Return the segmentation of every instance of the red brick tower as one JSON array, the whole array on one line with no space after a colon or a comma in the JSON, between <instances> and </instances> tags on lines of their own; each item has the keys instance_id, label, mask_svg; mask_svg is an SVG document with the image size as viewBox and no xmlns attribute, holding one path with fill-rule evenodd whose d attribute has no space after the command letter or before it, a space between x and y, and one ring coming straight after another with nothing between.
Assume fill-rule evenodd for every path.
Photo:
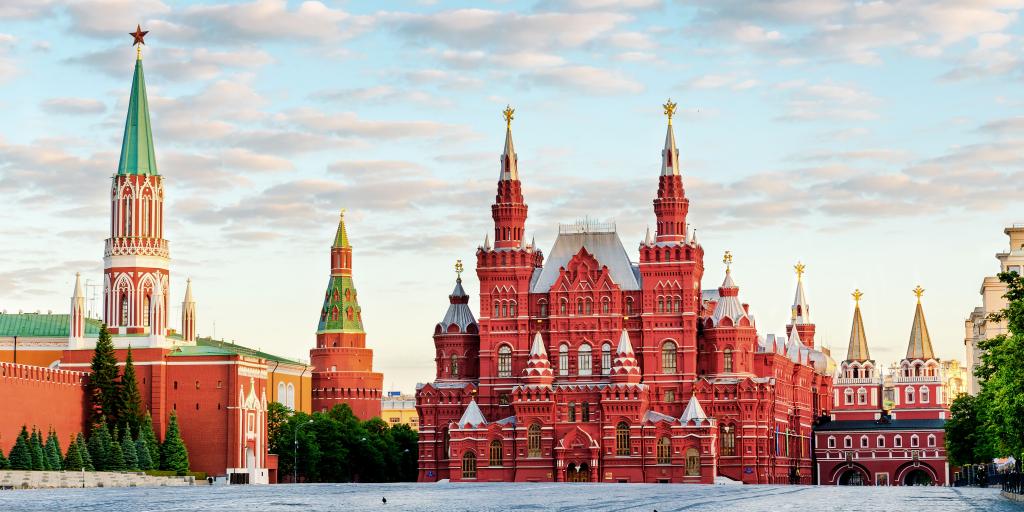
<instances>
[{"instance_id":1,"label":"red brick tower","mask_svg":"<svg viewBox=\"0 0 1024 512\"><path fill-rule=\"evenodd\" d=\"M741 303L738 297L740 288L735 284L731 274L732 254L727 251L723 259L726 266L726 273L723 283L718 289L719 297L712 315L704 320L704 339L701 343L699 369L700 373L711 376L732 377L739 375L753 375L754 369L753 357L757 349L757 335L753 319L748 312L746 304Z\"/></svg>"},{"instance_id":2,"label":"red brick tower","mask_svg":"<svg viewBox=\"0 0 1024 512\"><path fill-rule=\"evenodd\" d=\"M657 242L672 242L680 244L686 241L687 230L686 219L689 203L685 195L680 172L679 155L672 127L672 118L677 105L670 100L664 105L665 113L668 118L668 125L665 142L665 146L662 152L662 165L657 196L653 203L657 219Z\"/></svg>"},{"instance_id":3,"label":"red brick tower","mask_svg":"<svg viewBox=\"0 0 1024 512\"><path fill-rule=\"evenodd\" d=\"M512 138L510 126L513 118L514 110L509 106L504 111L507 127L504 151L500 158L501 169L495 202L492 206L492 217L494 221L494 237L496 249L513 249L519 247L525 237L524 229L528 208L524 201L518 173L518 164Z\"/></svg>"},{"instance_id":4,"label":"red brick tower","mask_svg":"<svg viewBox=\"0 0 1024 512\"><path fill-rule=\"evenodd\" d=\"M331 251L331 273L326 292L317 333L317 347L310 350L311 363L314 367L312 375L312 406L314 411L326 411L338 404L347 403L358 417L365 420L380 415L383 375L372 371L373 351L365 347L365 334L361 321L361 312L352 278L352 249L348 241L343 210Z\"/></svg>"},{"instance_id":5,"label":"red brick tower","mask_svg":"<svg viewBox=\"0 0 1024 512\"><path fill-rule=\"evenodd\" d=\"M881 377L875 362L870 355L859 302L864 295L858 288L852 295L855 301L855 307L846 359L841 363L839 376L835 381L833 392L833 418L837 420L877 420L883 411L883 398L881 394Z\"/></svg>"},{"instance_id":6,"label":"red brick tower","mask_svg":"<svg viewBox=\"0 0 1024 512\"><path fill-rule=\"evenodd\" d=\"M474 381L479 378L479 327L468 304L469 296L462 287L461 274L463 270L462 260L458 260L455 267L457 274L456 285L449 297L450 304L443 319L435 326L434 339L436 355L435 360L437 370L436 379L440 381Z\"/></svg>"}]
</instances>

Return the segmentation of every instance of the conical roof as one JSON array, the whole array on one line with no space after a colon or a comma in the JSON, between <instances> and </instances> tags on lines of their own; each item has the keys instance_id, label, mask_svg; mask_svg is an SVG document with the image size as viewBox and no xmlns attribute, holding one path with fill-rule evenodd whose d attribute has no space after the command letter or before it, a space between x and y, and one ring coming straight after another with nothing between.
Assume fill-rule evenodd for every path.
<instances>
[{"instance_id":1,"label":"conical roof","mask_svg":"<svg viewBox=\"0 0 1024 512\"><path fill-rule=\"evenodd\" d=\"M350 247L349 241L347 236L347 232L344 219L345 210L343 208L340 214L339 223L337 229L335 238L332 247L341 248L345 248Z\"/></svg>"},{"instance_id":2,"label":"conical roof","mask_svg":"<svg viewBox=\"0 0 1024 512\"><path fill-rule=\"evenodd\" d=\"M848 361L866 361L871 359L870 356L860 308L859 309L859 301L855 308L848 349L847 358Z\"/></svg>"},{"instance_id":3,"label":"conical roof","mask_svg":"<svg viewBox=\"0 0 1024 512\"><path fill-rule=\"evenodd\" d=\"M550 385L553 379L553 374L541 334L537 332L534 337L526 367L524 370L524 376L529 383L536 384Z\"/></svg>"},{"instance_id":4,"label":"conical roof","mask_svg":"<svg viewBox=\"0 0 1024 512\"><path fill-rule=\"evenodd\" d=\"M464 413L457 424L461 427L468 425L474 427L480 426L488 424L483 415L481 410L474 399L468 405Z\"/></svg>"},{"instance_id":5,"label":"conical roof","mask_svg":"<svg viewBox=\"0 0 1024 512\"><path fill-rule=\"evenodd\" d=\"M802 281L802 277L805 267L802 263L798 263L795 267L798 279L794 300L791 309L791 321L792 325L811 324L810 308L806 298L806 295Z\"/></svg>"},{"instance_id":6,"label":"conical roof","mask_svg":"<svg viewBox=\"0 0 1024 512\"><path fill-rule=\"evenodd\" d=\"M922 306L919 294L913 322L906 357L908 359L934 359L934 354L930 337L925 320ZM918 286L918 288L922 294L923 292Z\"/></svg>"},{"instance_id":7,"label":"conical roof","mask_svg":"<svg viewBox=\"0 0 1024 512\"><path fill-rule=\"evenodd\" d=\"M475 318L468 304L469 297L462 286L461 277L458 277L454 288L449 297L450 304L443 319L438 325L441 329L441 332L447 332L451 325L457 325L460 333L466 333L470 325L476 325Z\"/></svg>"},{"instance_id":8,"label":"conical roof","mask_svg":"<svg viewBox=\"0 0 1024 512\"><path fill-rule=\"evenodd\" d=\"M118 171L118 175L158 175L157 169L143 69L141 56L136 62L123 139Z\"/></svg>"},{"instance_id":9,"label":"conical roof","mask_svg":"<svg viewBox=\"0 0 1024 512\"><path fill-rule=\"evenodd\" d=\"M74 287L74 290L72 298L75 299L84 298L84 295L80 279L80 273L76 272L76 279Z\"/></svg>"},{"instance_id":10,"label":"conical roof","mask_svg":"<svg viewBox=\"0 0 1024 512\"><path fill-rule=\"evenodd\" d=\"M517 156L514 147L511 131L511 123L514 111L511 107L507 107L504 113L507 125L505 142L501 159L501 173L498 181L515 181L519 180L517 161Z\"/></svg>"},{"instance_id":11,"label":"conical roof","mask_svg":"<svg viewBox=\"0 0 1024 512\"><path fill-rule=\"evenodd\" d=\"M194 302L192 293L191 278L187 279L186 290L183 302L186 304L192 303Z\"/></svg>"},{"instance_id":12,"label":"conical roof","mask_svg":"<svg viewBox=\"0 0 1024 512\"><path fill-rule=\"evenodd\" d=\"M706 414L695 395L692 396L680 419L684 425L691 421L696 421L698 424L708 419Z\"/></svg>"},{"instance_id":13,"label":"conical roof","mask_svg":"<svg viewBox=\"0 0 1024 512\"><path fill-rule=\"evenodd\" d=\"M637 360L630 340L627 331L623 329L610 373L613 379L618 380L624 380L628 382L639 382L641 375Z\"/></svg>"}]
</instances>

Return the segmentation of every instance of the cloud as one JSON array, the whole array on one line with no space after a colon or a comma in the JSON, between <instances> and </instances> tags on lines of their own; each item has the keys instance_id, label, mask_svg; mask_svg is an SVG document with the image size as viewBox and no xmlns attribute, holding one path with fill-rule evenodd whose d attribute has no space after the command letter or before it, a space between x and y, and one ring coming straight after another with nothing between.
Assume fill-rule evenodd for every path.
<instances>
[{"instance_id":1,"label":"cloud","mask_svg":"<svg viewBox=\"0 0 1024 512\"><path fill-rule=\"evenodd\" d=\"M150 20L155 17L165 16L171 12L171 8L158 0L80 0L66 4L65 10L71 19L70 25L74 31L91 37L108 38L119 37L126 45L130 40L127 35L133 25L140 24L145 25L144 30L151 28L146 21Z\"/></svg>"},{"instance_id":2,"label":"cloud","mask_svg":"<svg viewBox=\"0 0 1024 512\"><path fill-rule=\"evenodd\" d=\"M453 104L450 99L438 96L428 92L396 87L389 85L378 85L369 87L326 90L315 92L310 96L315 99L331 102L342 102L346 103L355 102L382 104L390 104L407 102L436 107L447 107Z\"/></svg>"},{"instance_id":3,"label":"cloud","mask_svg":"<svg viewBox=\"0 0 1024 512\"><path fill-rule=\"evenodd\" d=\"M977 128L978 132L1000 135L1024 135L1024 116L1020 116L990 121L983 124Z\"/></svg>"},{"instance_id":4,"label":"cloud","mask_svg":"<svg viewBox=\"0 0 1024 512\"><path fill-rule=\"evenodd\" d=\"M523 74L523 79L529 83L539 85L549 86L597 94L639 93L644 91L644 86L639 82L610 70L589 66L567 66L555 68L539 70Z\"/></svg>"},{"instance_id":5,"label":"cloud","mask_svg":"<svg viewBox=\"0 0 1024 512\"><path fill-rule=\"evenodd\" d=\"M43 101L40 106L45 112L55 114L86 115L103 113L106 109L105 105L100 101L90 98L79 98L65 97L63 98L53 98Z\"/></svg>"},{"instance_id":6,"label":"cloud","mask_svg":"<svg viewBox=\"0 0 1024 512\"><path fill-rule=\"evenodd\" d=\"M340 137L352 137L379 140L394 140L408 138L460 138L471 133L465 127L432 121L410 120L371 120L363 119L353 112L329 113L306 107L302 107L286 112L286 118L290 123L306 130L331 134Z\"/></svg>"},{"instance_id":7,"label":"cloud","mask_svg":"<svg viewBox=\"0 0 1024 512\"><path fill-rule=\"evenodd\" d=\"M775 88L785 94L785 113L778 119L793 121L838 120L863 121L876 119L878 115L871 109L880 101L869 93L855 86L829 82L813 84L797 81L778 84Z\"/></svg>"},{"instance_id":8,"label":"cloud","mask_svg":"<svg viewBox=\"0 0 1024 512\"><path fill-rule=\"evenodd\" d=\"M54 7L56 2L52 0L4 0L4 2L0 2L0 19L21 20L27 20L48 17L54 14Z\"/></svg>"},{"instance_id":9,"label":"cloud","mask_svg":"<svg viewBox=\"0 0 1024 512\"><path fill-rule=\"evenodd\" d=\"M145 49L147 74L147 83L200 81L213 79L230 70L251 70L260 68L273 62L273 58L263 50L248 47L231 50L215 51L203 48L155 47ZM64 62L83 66L115 78L124 79L131 76L135 62L134 57L122 46L84 53L67 58Z\"/></svg>"},{"instance_id":10,"label":"cloud","mask_svg":"<svg viewBox=\"0 0 1024 512\"><path fill-rule=\"evenodd\" d=\"M318 1L302 1L292 8L286 0L257 0L249 3L231 4L199 5L186 8L180 17L180 23L194 29L196 36L209 40L257 43L272 39L319 42L324 43L346 40L368 29L371 23L369 18L354 16L342 10L332 8Z\"/></svg>"}]
</instances>

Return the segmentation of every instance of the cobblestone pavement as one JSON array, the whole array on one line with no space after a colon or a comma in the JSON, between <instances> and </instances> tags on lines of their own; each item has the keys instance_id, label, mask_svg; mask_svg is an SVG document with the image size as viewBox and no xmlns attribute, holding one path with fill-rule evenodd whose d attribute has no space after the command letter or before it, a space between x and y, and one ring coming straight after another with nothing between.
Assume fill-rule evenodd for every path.
<instances>
[{"instance_id":1,"label":"cobblestone pavement","mask_svg":"<svg viewBox=\"0 0 1024 512\"><path fill-rule=\"evenodd\" d=\"M92 511L113 512L176 511L354 511L377 510L440 511L632 511L755 512L796 511L861 512L876 511L951 512L955 511L1024 512L1024 507L1001 497L997 489L910 487L724 486L607 484L341 484L164 488L27 490L23 491L0 491L0 511Z\"/></svg>"}]
</instances>

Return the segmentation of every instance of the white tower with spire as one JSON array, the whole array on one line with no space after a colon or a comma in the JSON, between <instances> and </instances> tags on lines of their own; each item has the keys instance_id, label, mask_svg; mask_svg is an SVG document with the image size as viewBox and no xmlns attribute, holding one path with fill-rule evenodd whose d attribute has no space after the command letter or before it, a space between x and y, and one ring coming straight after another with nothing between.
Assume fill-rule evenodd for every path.
<instances>
[{"instance_id":1,"label":"white tower with spire","mask_svg":"<svg viewBox=\"0 0 1024 512\"><path fill-rule=\"evenodd\" d=\"M187 281L185 295L182 304L182 336L184 344L195 344L196 338L196 321L195 302L192 293L191 281L190 277Z\"/></svg>"},{"instance_id":2,"label":"white tower with spire","mask_svg":"<svg viewBox=\"0 0 1024 512\"><path fill-rule=\"evenodd\" d=\"M68 346L72 349L82 348L84 344L85 330L85 298L81 284L80 273L76 273L76 278L73 295L71 299L69 326L70 329Z\"/></svg>"}]
</instances>

